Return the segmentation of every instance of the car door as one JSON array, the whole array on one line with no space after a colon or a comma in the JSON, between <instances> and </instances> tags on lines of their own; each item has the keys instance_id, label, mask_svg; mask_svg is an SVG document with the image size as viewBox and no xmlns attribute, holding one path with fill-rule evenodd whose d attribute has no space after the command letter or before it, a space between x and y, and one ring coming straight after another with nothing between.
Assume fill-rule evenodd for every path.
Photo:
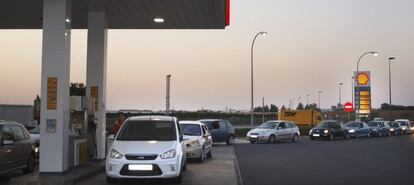
<instances>
[{"instance_id":1,"label":"car door","mask_svg":"<svg viewBox=\"0 0 414 185\"><path fill-rule=\"evenodd\" d=\"M206 126L204 125L201 126L202 129L204 141L204 145L206 150L206 152L210 151L212 147L212 138Z\"/></svg>"},{"instance_id":2,"label":"car door","mask_svg":"<svg viewBox=\"0 0 414 185\"><path fill-rule=\"evenodd\" d=\"M286 126L285 131L285 138L288 139L293 137L293 130L292 132L293 128L293 125L289 122L285 122Z\"/></svg>"},{"instance_id":3,"label":"car door","mask_svg":"<svg viewBox=\"0 0 414 185\"><path fill-rule=\"evenodd\" d=\"M276 128L276 138L279 139L286 139L286 123L284 122L280 122Z\"/></svg>"},{"instance_id":4,"label":"car door","mask_svg":"<svg viewBox=\"0 0 414 185\"><path fill-rule=\"evenodd\" d=\"M228 129L226 124L224 120L220 120L222 121L219 121L219 127L220 127L219 131L220 141L226 141L227 139L228 133Z\"/></svg>"},{"instance_id":5,"label":"car door","mask_svg":"<svg viewBox=\"0 0 414 185\"><path fill-rule=\"evenodd\" d=\"M335 137L338 137L343 136L343 129L342 131L341 126L339 122L330 122L330 127L333 132Z\"/></svg>"},{"instance_id":6,"label":"car door","mask_svg":"<svg viewBox=\"0 0 414 185\"><path fill-rule=\"evenodd\" d=\"M26 146L24 134L22 130L19 125L14 125L14 124L10 126L10 127L13 133L15 141L15 152L16 152L14 156L16 159L16 164L18 167L22 166L26 164L26 155L25 148Z\"/></svg>"},{"instance_id":7,"label":"car door","mask_svg":"<svg viewBox=\"0 0 414 185\"><path fill-rule=\"evenodd\" d=\"M16 159L18 158L14 157L17 155L16 146L15 144L11 144L5 145L3 143L4 140L13 140L14 142L14 138L13 133L9 125L5 124L3 124L1 130L1 140L2 144L0 146L0 172L1 172L12 169L17 167L16 163Z\"/></svg>"}]
</instances>

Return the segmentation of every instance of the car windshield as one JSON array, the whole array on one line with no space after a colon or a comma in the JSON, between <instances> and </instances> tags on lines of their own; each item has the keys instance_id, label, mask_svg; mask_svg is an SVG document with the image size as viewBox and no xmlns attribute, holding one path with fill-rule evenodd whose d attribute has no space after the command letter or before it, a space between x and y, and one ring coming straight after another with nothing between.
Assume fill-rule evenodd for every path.
<instances>
[{"instance_id":1,"label":"car windshield","mask_svg":"<svg viewBox=\"0 0 414 185\"><path fill-rule=\"evenodd\" d=\"M176 140L176 131L174 122L170 121L127 121L122 128L117 136L117 140L124 141L171 141Z\"/></svg>"},{"instance_id":2,"label":"car windshield","mask_svg":"<svg viewBox=\"0 0 414 185\"><path fill-rule=\"evenodd\" d=\"M328 126L330 122L322 122L315 127L319 128L328 128Z\"/></svg>"},{"instance_id":3,"label":"car windshield","mask_svg":"<svg viewBox=\"0 0 414 185\"><path fill-rule=\"evenodd\" d=\"M264 129L274 129L276 126L276 122L266 122L262 124L257 128Z\"/></svg>"},{"instance_id":4,"label":"car windshield","mask_svg":"<svg viewBox=\"0 0 414 185\"><path fill-rule=\"evenodd\" d=\"M368 121L368 126L371 127L379 127L381 122L373 121L369 122Z\"/></svg>"},{"instance_id":5,"label":"car windshield","mask_svg":"<svg viewBox=\"0 0 414 185\"><path fill-rule=\"evenodd\" d=\"M31 132L29 133L34 134L40 134L40 126L38 125L29 131Z\"/></svg>"},{"instance_id":6,"label":"car windshield","mask_svg":"<svg viewBox=\"0 0 414 185\"><path fill-rule=\"evenodd\" d=\"M193 136L201 136L202 134L202 133L200 125L194 124L181 124L182 130L183 128L184 135Z\"/></svg>"},{"instance_id":7,"label":"car windshield","mask_svg":"<svg viewBox=\"0 0 414 185\"><path fill-rule=\"evenodd\" d=\"M358 122L349 122L344 125L347 127L359 127L360 125L360 123Z\"/></svg>"},{"instance_id":8,"label":"car windshield","mask_svg":"<svg viewBox=\"0 0 414 185\"><path fill-rule=\"evenodd\" d=\"M399 121L400 125L403 126L408 126L407 122L401 121Z\"/></svg>"},{"instance_id":9,"label":"car windshield","mask_svg":"<svg viewBox=\"0 0 414 185\"><path fill-rule=\"evenodd\" d=\"M397 122L393 122L389 124L389 126L395 128L399 127L398 123Z\"/></svg>"}]
</instances>

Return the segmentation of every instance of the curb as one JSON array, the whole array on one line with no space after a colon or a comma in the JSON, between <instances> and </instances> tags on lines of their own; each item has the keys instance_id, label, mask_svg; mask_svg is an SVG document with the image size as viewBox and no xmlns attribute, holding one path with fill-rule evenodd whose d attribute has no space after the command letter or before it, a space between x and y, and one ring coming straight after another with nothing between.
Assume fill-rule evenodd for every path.
<instances>
[{"instance_id":1,"label":"curb","mask_svg":"<svg viewBox=\"0 0 414 185\"><path fill-rule=\"evenodd\" d=\"M238 185L243 185L242 176L240 171L238 162L236 154L234 150L234 146L232 146L233 148L233 156L234 166L236 174L237 182Z\"/></svg>"}]
</instances>

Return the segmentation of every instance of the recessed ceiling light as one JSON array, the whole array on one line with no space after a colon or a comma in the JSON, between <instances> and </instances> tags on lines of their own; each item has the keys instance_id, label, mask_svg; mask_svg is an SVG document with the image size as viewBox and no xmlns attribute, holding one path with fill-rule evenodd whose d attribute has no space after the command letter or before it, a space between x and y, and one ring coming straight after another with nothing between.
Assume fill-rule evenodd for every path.
<instances>
[{"instance_id":1,"label":"recessed ceiling light","mask_svg":"<svg viewBox=\"0 0 414 185\"><path fill-rule=\"evenodd\" d=\"M157 18L154 18L154 22L159 23L163 23L164 21L164 19L159 17L155 17Z\"/></svg>"}]
</instances>

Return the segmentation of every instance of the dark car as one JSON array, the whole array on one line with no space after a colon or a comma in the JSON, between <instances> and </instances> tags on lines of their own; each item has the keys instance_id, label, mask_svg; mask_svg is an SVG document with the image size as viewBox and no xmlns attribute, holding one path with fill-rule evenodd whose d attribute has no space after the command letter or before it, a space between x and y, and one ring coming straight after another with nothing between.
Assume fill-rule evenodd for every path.
<instances>
[{"instance_id":1,"label":"dark car","mask_svg":"<svg viewBox=\"0 0 414 185\"><path fill-rule=\"evenodd\" d=\"M397 135L402 136L403 134L403 132L401 124L399 122L393 121L395 122L391 122L389 123L390 129L390 133L395 136L399 136Z\"/></svg>"},{"instance_id":2,"label":"dark car","mask_svg":"<svg viewBox=\"0 0 414 185\"><path fill-rule=\"evenodd\" d=\"M35 162L35 152L34 145L29 133L23 125L15 122L0 121L0 174L3 174L22 169L25 173L29 173L34 170Z\"/></svg>"},{"instance_id":3,"label":"dark car","mask_svg":"<svg viewBox=\"0 0 414 185\"><path fill-rule=\"evenodd\" d=\"M207 127L208 127L213 140L213 142L226 142L228 146L234 144L235 138L235 130L234 128L229 121L220 119L206 119L202 120L197 120L207 125Z\"/></svg>"},{"instance_id":4,"label":"dark car","mask_svg":"<svg viewBox=\"0 0 414 185\"><path fill-rule=\"evenodd\" d=\"M371 121L367 123L371 130L371 135L374 136L382 137L383 136L388 136L390 135L390 131L389 129L384 122L385 121Z\"/></svg>"},{"instance_id":5,"label":"dark car","mask_svg":"<svg viewBox=\"0 0 414 185\"><path fill-rule=\"evenodd\" d=\"M356 137L354 138L365 137L370 137L371 135L371 130L366 123L359 121L350 121L345 124L345 128L348 130L350 137Z\"/></svg>"},{"instance_id":6,"label":"dark car","mask_svg":"<svg viewBox=\"0 0 414 185\"><path fill-rule=\"evenodd\" d=\"M309 135L310 139L312 140L320 138L325 138L330 140L334 140L334 139L339 137L340 138L349 139L350 136L347 129L341 125L341 123L337 121L333 120L327 120L329 121L324 121L317 125L317 126L310 130Z\"/></svg>"}]
</instances>

